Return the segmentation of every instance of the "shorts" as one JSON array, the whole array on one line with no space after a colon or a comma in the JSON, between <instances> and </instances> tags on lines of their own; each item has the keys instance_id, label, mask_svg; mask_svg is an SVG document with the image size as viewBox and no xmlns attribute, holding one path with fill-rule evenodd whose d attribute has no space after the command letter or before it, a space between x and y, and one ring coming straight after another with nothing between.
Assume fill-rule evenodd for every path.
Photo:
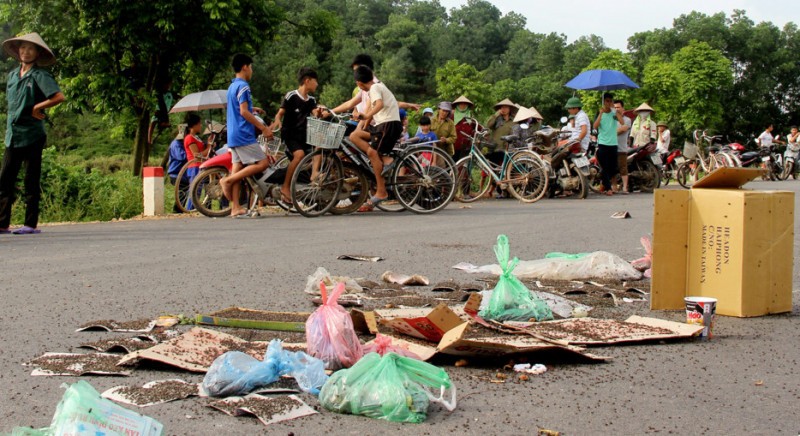
<instances>
[{"instance_id":1,"label":"shorts","mask_svg":"<svg viewBox=\"0 0 800 436\"><path fill-rule=\"evenodd\" d=\"M301 139L289 137L285 137L283 140L286 146L286 153L287 157L292 158L295 151L302 150L307 155L311 153L312 147L306 143L305 139Z\"/></svg>"},{"instance_id":2,"label":"shorts","mask_svg":"<svg viewBox=\"0 0 800 436\"><path fill-rule=\"evenodd\" d=\"M232 157L232 163L241 163L244 165L249 165L266 159L266 154L258 143L251 144L232 147L229 147Z\"/></svg>"},{"instance_id":3,"label":"shorts","mask_svg":"<svg viewBox=\"0 0 800 436\"><path fill-rule=\"evenodd\" d=\"M627 176L628 174L627 155L628 157L627 152L619 152L617 153L618 165L618 170L620 175L623 176Z\"/></svg>"},{"instance_id":4,"label":"shorts","mask_svg":"<svg viewBox=\"0 0 800 436\"><path fill-rule=\"evenodd\" d=\"M390 121L370 127L370 146L380 154L385 155L391 152L395 146L402 134L402 123L399 121Z\"/></svg>"}]
</instances>

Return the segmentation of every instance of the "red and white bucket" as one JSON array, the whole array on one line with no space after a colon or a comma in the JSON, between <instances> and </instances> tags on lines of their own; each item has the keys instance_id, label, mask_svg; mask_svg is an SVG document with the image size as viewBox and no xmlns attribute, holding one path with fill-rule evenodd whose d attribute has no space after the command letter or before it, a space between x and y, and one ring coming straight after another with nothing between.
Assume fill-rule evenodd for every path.
<instances>
[{"instance_id":1,"label":"red and white bucket","mask_svg":"<svg viewBox=\"0 0 800 436\"><path fill-rule=\"evenodd\" d=\"M687 320L688 324L702 325L704 327L699 336L702 338L708 339L712 337L712 331L716 310L717 299L706 297L685 297L685 304Z\"/></svg>"}]
</instances>

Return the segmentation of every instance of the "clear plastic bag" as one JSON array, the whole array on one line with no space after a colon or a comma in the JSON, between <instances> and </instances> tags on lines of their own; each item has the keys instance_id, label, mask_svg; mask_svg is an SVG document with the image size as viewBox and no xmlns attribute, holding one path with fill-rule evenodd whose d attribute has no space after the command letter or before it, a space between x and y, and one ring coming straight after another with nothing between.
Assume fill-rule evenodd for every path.
<instances>
[{"instance_id":1,"label":"clear plastic bag","mask_svg":"<svg viewBox=\"0 0 800 436\"><path fill-rule=\"evenodd\" d=\"M13 435L37 436L42 435L54 436L103 434L108 435L119 435L136 434L144 436L158 436L163 434L163 425L154 419L134 412L104 398L86 381L81 380L71 385L64 385L67 389L57 407L50 427L36 430L23 428L17 428L13 430Z\"/></svg>"},{"instance_id":2,"label":"clear plastic bag","mask_svg":"<svg viewBox=\"0 0 800 436\"><path fill-rule=\"evenodd\" d=\"M335 412L366 416L371 418L399 422L409 422L418 423L426 420L428 407L431 402L440 404L451 412L456 406L456 390L447 373L442 369L418 360L401 356L391 352L382 357L376 353L369 353L351 368L336 372L327 382L320 393L320 403L327 409Z\"/></svg>"},{"instance_id":3,"label":"clear plastic bag","mask_svg":"<svg viewBox=\"0 0 800 436\"><path fill-rule=\"evenodd\" d=\"M506 321L512 320L517 321L527 321L534 318L538 321L553 319L552 311L546 303L533 296L521 281L515 277L512 273L518 262L517 257L509 261L509 245L507 235L499 235L494 250L502 270L500 277L493 291L487 307L479 312L479 316L487 320Z\"/></svg>"},{"instance_id":4,"label":"clear plastic bag","mask_svg":"<svg viewBox=\"0 0 800 436\"><path fill-rule=\"evenodd\" d=\"M382 356L392 352L405 357L421 360L419 356L411 351L398 345L393 345L391 337L378 333L373 341L363 346L363 352L365 355L369 353L374 352Z\"/></svg>"},{"instance_id":5,"label":"clear plastic bag","mask_svg":"<svg viewBox=\"0 0 800 436\"><path fill-rule=\"evenodd\" d=\"M337 283L329 297L324 283L320 283L320 288L323 304L314 311L306 322L306 329L307 349L309 354L325 362L325 368L333 370L354 365L363 355L362 346L355 332L350 315L337 301L345 289L344 283Z\"/></svg>"},{"instance_id":6,"label":"clear plastic bag","mask_svg":"<svg viewBox=\"0 0 800 436\"><path fill-rule=\"evenodd\" d=\"M324 363L320 360L312 357L303 352L290 352L282 349L282 342L276 339L269 343L263 362L239 351L227 352L215 359L204 378L202 387L209 396L216 397L237 396L247 394L260 387L266 386L278 380L281 376L286 375L294 377L302 391L318 394L321 387L327 379L324 369Z\"/></svg>"}]
</instances>

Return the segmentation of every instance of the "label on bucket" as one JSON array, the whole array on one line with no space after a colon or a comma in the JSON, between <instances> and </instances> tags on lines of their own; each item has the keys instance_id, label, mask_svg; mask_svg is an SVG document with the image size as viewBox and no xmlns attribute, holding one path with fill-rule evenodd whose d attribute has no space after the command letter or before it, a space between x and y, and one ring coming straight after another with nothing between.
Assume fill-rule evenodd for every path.
<instances>
[{"instance_id":1,"label":"label on bucket","mask_svg":"<svg viewBox=\"0 0 800 436\"><path fill-rule=\"evenodd\" d=\"M701 325L704 327L699 336L707 338L711 338L717 300L713 298L699 297L685 297L685 303L687 322L689 324Z\"/></svg>"}]
</instances>

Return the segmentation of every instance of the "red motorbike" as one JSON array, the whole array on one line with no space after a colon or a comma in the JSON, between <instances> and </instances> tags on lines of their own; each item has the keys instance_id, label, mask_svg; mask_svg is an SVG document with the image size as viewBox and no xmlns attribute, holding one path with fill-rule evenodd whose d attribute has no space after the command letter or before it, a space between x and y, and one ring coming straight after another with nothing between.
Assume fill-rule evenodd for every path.
<instances>
[{"instance_id":1,"label":"red motorbike","mask_svg":"<svg viewBox=\"0 0 800 436\"><path fill-rule=\"evenodd\" d=\"M644 192L650 192L659 187L661 180L661 170L658 169L662 162L660 154L656 152L656 143L650 143L639 147L633 148L628 151L627 161L628 169L628 188L629 192L633 192L637 190ZM591 184L591 189L597 193L602 185L599 173L601 171L596 156L590 160L592 174L590 178Z\"/></svg>"},{"instance_id":2,"label":"red motorbike","mask_svg":"<svg viewBox=\"0 0 800 436\"><path fill-rule=\"evenodd\" d=\"M685 159L682 154L682 151L678 149L674 149L668 153L664 159L664 161L660 168L660 172L661 182L666 186L668 185L671 179L677 180L677 171L681 164L685 163Z\"/></svg>"}]
</instances>

